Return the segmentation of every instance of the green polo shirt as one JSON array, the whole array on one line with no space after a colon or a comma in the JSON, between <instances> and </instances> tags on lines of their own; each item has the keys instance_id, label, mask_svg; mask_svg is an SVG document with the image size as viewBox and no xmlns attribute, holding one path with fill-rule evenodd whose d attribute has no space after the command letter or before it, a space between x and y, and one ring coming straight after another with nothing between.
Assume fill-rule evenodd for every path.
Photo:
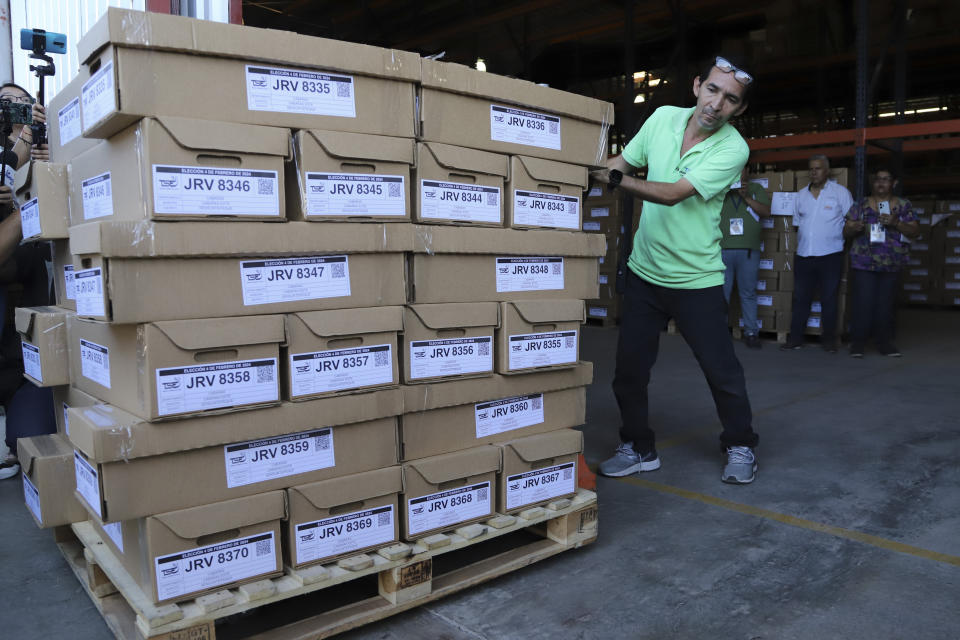
<instances>
[{"instance_id":1,"label":"green polo shirt","mask_svg":"<svg viewBox=\"0 0 960 640\"><path fill-rule=\"evenodd\" d=\"M673 183L685 177L697 191L694 195L673 206L644 202L628 265L635 274L653 284L676 289L699 289L723 284L725 268L720 254L720 213L725 195L730 185L737 181L749 154L749 148L735 128L728 123L681 156L680 152L685 128L695 108L661 107L654 112L624 150L622 156L626 162L635 167L647 167L647 181Z\"/></svg>"},{"instance_id":2,"label":"green polo shirt","mask_svg":"<svg viewBox=\"0 0 960 640\"><path fill-rule=\"evenodd\" d=\"M721 249L744 249L759 250L761 243L761 234L762 228L759 217L755 218L756 213L751 214L745 201L737 191L730 190L725 197L721 211L720 229L723 236L721 244ZM771 201L770 197L759 183L748 182L747 189L751 198L761 203L769 205ZM739 234L730 233L734 230L740 230Z\"/></svg>"}]
</instances>

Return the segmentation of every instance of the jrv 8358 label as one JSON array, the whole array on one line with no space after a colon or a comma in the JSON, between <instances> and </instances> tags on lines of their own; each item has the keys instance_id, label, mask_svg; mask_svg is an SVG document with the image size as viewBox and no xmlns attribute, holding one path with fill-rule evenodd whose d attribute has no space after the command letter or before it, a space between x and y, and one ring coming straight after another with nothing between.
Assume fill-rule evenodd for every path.
<instances>
[{"instance_id":1,"label":"jrv 8358 label","mask_svg":"<svg viewBox=\"0 0 960 640\"><path fill-rule=\"evenodd\" d=\"M245 360L181 367L161 368L155 369L158 414L161 416L276 401L279 397L277 358L269 358L260 360Z\"/></svg>"}]
</instances>

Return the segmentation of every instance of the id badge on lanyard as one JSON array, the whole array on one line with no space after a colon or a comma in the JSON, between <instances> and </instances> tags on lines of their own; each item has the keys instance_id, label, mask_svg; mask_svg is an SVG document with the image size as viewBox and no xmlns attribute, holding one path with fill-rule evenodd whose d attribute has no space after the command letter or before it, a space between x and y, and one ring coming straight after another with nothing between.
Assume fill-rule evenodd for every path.
<instances>
[{"instance_id":1,"label":"id badge on lanyard","mask_svg":"<svg viewBox=\"0 0 960 640\"><path fill-rule=\"evenodd\" d=\"M744 233L744 225L743 218L731 218L730 223L729 232L731 236L742 236Z\"/></svg>"}]
</instances>

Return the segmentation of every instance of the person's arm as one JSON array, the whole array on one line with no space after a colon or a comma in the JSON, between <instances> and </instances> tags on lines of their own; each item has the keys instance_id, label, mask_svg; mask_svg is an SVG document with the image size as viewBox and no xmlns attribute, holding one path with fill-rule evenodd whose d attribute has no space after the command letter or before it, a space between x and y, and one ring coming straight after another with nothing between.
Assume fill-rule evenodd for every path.
<instances>
[{"instance_id":1,"label":"person's arm","mask_svg":"<svg viewBox=\"0 0 960 640\"><path fill-rule=\"evenodd\" d=\"M35 145L31 144L29 149L30 151L30 159L40 161L50 162L49 144ZM33 120L37 123L46 123L46 114L45 107L35 103L33 106ZM31 139L32 141L32 130L30 130Z\"/></svg>"},{"instance_id":2,"label":"person's arm","mask_svg":"<svg viewBox=\"0 0 960 640\"><path fill-rule=\"evenodd\" d=\"M12 212L0 223L0 264L4 263L12 256L22 237L21 220L19 208L15 207Z\"/></svg>"},{"instance_id":3,"label":"person's arm","mask_svg":"<svg viewBox=\"0 0 960 640\"><path fill-rule=\"evenodd\" d=\"M916 218L911 205L909 201L902 201L900 212L893 221L893 228L898 232L909 238L914 238L920 234L920 229L919 222Z\"/></svg>"},{"instance_id":4,"label":"person's arm","mask_svg":"<svg viewBox=\"0 0 960 640\"><path fill-rule=\"evenodd\" d=\"M846 215L843 230L843 236L846 238L851 238L863 233L865 227L862 214L857 206L851 206Z\"/></svg>"},{"instance_id":5,"label":"person's arm","mask_svg":"<svg viewBox=\"0 0 960 640\"><path fill-rule=\"evenodd\" d=\"M619 186L619 189L646 201L669 206L676 204L696 194L696 190L690 182L683 178L674 183L657 182L644 180L628 175L628 171L636 170L620 156L608 160L606 169L598 170L591 173L593 179L604 184L609 184L609 171L616 169L624 174Z\"/></svg>"},{"instance_id":6,"label":"person's arm","mask_svg":"<svg viewBox=\"0 0 960 640\"><path fill-rule=\"evenodd\" d=\"M749 191L749 188L742 185L738 192L748 206L759 216L763 218L771 217L772 213L769 200L765 193L763 199L759 196L755 199Z\"/></svg>"}]
</instances>

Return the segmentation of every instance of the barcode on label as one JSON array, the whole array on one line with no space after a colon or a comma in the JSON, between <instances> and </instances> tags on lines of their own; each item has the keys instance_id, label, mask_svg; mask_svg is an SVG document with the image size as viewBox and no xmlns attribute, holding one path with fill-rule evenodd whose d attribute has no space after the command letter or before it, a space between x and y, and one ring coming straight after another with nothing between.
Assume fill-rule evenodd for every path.
<instances>
[{"instance_id":1,"label":"barcode on label","mask_svg":"<svg viewBox=\"0 0 960 640\"><path fill-rule=\"evenodd\" d=\"M485 486L477 491L477 497L478 501L486 501L488 498L488 490Z\"/></svg>"},{"instance_id":2,"label":"barcode on label","mask_svg":"<svg viewBox=\"0 0 960 640\"><path fill-rule=\"evenodd\" d=\"M479 342L478 345L478 355L485 356L489 355L490 351L490 342Z\"/></svg>"},{"instance_id":3,"label":"barcode on label","mask_svg":"<svg viewBox=\"0 0 960 640\"><path fill-rule=\"evenodd\" d=\"M344 278L345 276L344 263L333 263L331 266L333 278Z\"/></svg>"},{"instance_id":4,"label":"barcode on label","mask_svg":"<svg viewBox=\"0 0 960 640\"><path fill-rule=\"evenodd\" d=\"M562 263L553 263L551 267L552 269L552 274L555 275L561 275L562 273Z\"/></svg>"},{"instance_id":5,"label":"barcode on label","mask_svg":"<svg viewBox=\"0 0 960 640\"><path fill-rule=\"evenodd\" d=\"M329 432L325 434L314 438L314 442L316 450L329 450L331 443L331 436Z\"/></svg>"},{"instance_id":6,"label":"barcode on label","mask_svg":"<svg viewBox=\"0 0 960 640\"><path fill-rule=\"evenodd\" d=\"M257 368L257 379L258 383L273 382L274 378L273 368L268 366L262 366Z\"/></svg>"},{"instance_id":7,"label":"barcode on label","mask_svg":"<svg viewBox=\"0 0 960 640\"><path fill-rule=\"evenodd\" d=\"M572 478L573 470L571 466L570 468L568 468L564 469L563 476L564 480L568 480Z\"/></svg>"},{"instance_id":8,"label":"barcode on label","mask_svg":"<svg viewBox=\"0 0 960 640\"><path fill-rule=\"evenodd\" d=\"M343 98L347 98L351 96L351 84L343 82L337 82L337 96Z\"/></svg>"},{"instance_id":9,"label":"barcode on label","mask_svg":"<svg viewBox=\"0 0 960 640\"><path fill-rule=\"evenodd\" d=\"M540 410L542 407L542 396L539 396L531 398L531 406L532 410Z\"/></svg>"},{"instance_id":10,"label":"barcode on label","mask_svg":"<svg viewBox=\"0 0 960 640\"><path fill-rule=\"evenodd\" d=\"M498 206L498 198L499 194L494 192L488 192L486 195L486 204L489 206Z\"/></svg>"},{"instance_id":11,"label":"barcode on label","mask_svg":"<svg viewBox=\"0 0 960 640\"><path fill-rule=\"evenodd\" d=\"M256 541L256 548L255 552L257 557L259 557L270 554L272 553L271 544L271 540Z\"/></svg>"},{"instance_id":12,"label":"barcode on label","mask_svg":"<svg viewBox=\"0 0 960 640\"><path fill-rule=\"evenodd\" d=\"M548 125L549 133L555 136L558 132L558 123L556 122L549 122Z\"/></svg>"},{"instance_id":13,"label":"barcode on label","mask_svg":"<svg viewBox=\"0 0 960 640\"><path fill-rule=\"evenodd\" d=\"M570 337L565 338L565 347L569 349L575 347L576 338L572 336Z\"/></svg>"},{"instance_id":14,"label":"barcode on label","mask_svg":"<svg viewBox=\"0 0 960 640\"><path fill-rule=\"evenodd\" d=\"M390 198L396 198L402 196L401 189L401 184L397 182L392 182L388 184L388 194Z\"/></svg>"},{"instance_id":15,"label":"barcode on label","mask_svg":"<svg viewBox=\"0 0 960 640\"><path fill-rule=\"evenodd\" d=\"M378 526L386 526L390 524L391 516L390 511L385 511L378 514Z\"/></svg>"},{"instance_id":16,"label":"barcode on label","mask_svg":"<svg viewBox=\"0 0 960 640\"><path fill-rule=\"evenodd\" d=\"M272 195L274 192L274 180L267 178L258 178L258 195Z\"/></svg>"},{"instance_id":17,"label":"barcode on label","mask_svg":"<svg viewBox=\"0 0 960 640\"><path fill-rule=\"evenodd\" d=\"M389 355L387 351L376 351L375 354L375 366L385 366L389 364Z\"/></svg>"}]
</instances>

